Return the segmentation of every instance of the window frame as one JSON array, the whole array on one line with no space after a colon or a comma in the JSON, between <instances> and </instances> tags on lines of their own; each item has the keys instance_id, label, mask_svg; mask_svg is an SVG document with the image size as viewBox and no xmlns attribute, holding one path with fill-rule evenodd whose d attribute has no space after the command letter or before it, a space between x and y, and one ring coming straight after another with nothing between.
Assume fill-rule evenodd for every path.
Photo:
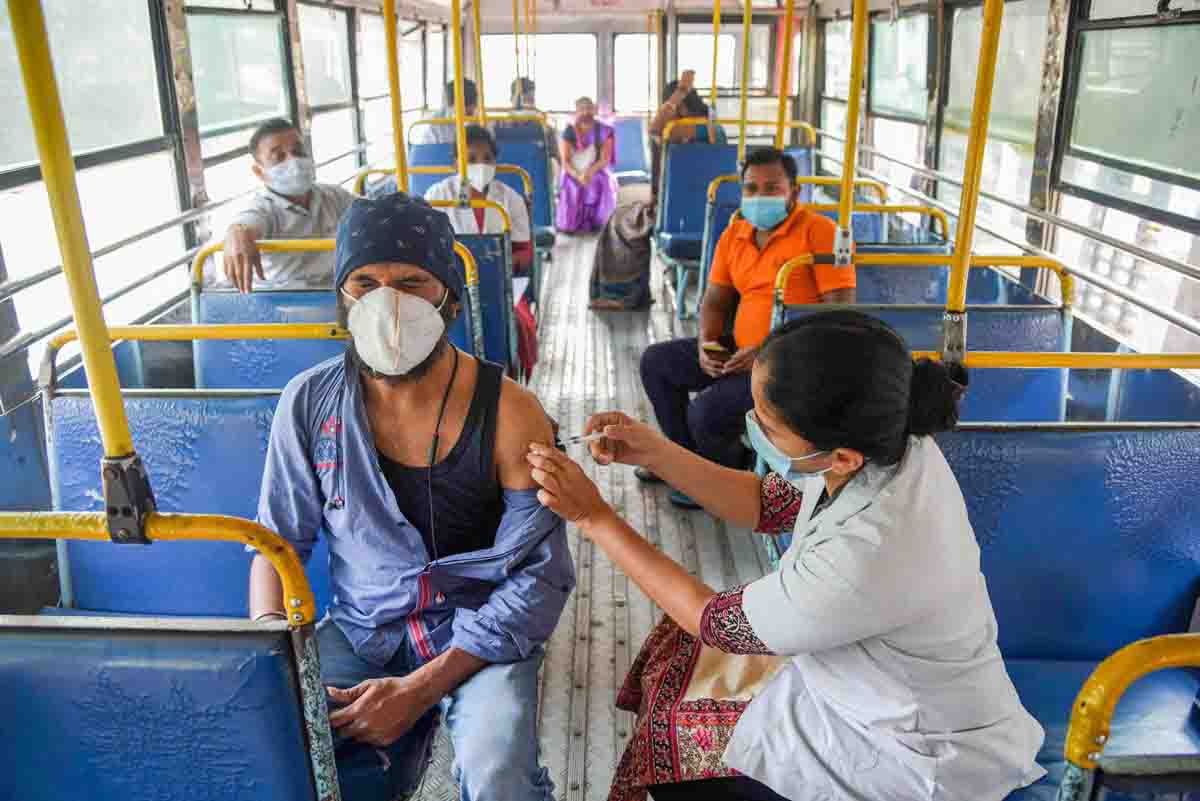
<instances>
[{"instance_id":1,"label":"window frame","mask_svg":"<svg viewBox=\"0 0 1200 801\"><path fill-rule=\"evenodd\" d=\"M927 24L926 37L925 96L926 110L919 115L911 116L873 110L875 95L873 87L877 60L873 59L876 40L875 27L876 22L892 22L891 12L884 11L869 14L868 41L868 60L864 86L866 101L863 112L867 117L883 119L898 122L914 123L923 126L928 125L928 106L931 92L932 78L936 69L936 31L933 26ZM896 20L908 17L924 17L928 23L929 5L909 6L903 8ZM824 80L821 88L824 90Z\"/></svg>"},{"instance_id":2,"label":"window frame","mask_svg":"<svg viewBox=\"0 0 1200 801\"><path fill-rule=\"evenodd\" d=\"M179 121L174 111L176 100L173 72L168 56L170 49L167 37L165 11L160 3L153 0L145 0L150 26L159 108L163 131L162 135L74 154L73 160L76 171L169 151L175 163L177 189L181 198L187 198L189 194ZM0 170L0 191L6 191L44 180L39 161Z\"/></svg>"},{"instance_id":3,"label":"window frame","mask_svg":"<svg viewBox=\"0 0 1200 801\"><path fill-rule=\"evenodd\" d=\"M185 16L220 16L238 18L253 16L275 18L281 42L282 67L284 87L288 102L288 117L294 121L299 117L294 65L295 54L293 50L285 11L247 10L185 6ZM263 122L259 120L247 123L236 123L201 133L197 131L200 140L252 130ZM202 158L202 167L207 169L249 154L248 144L229 151Z\"/></svg>"},{"instance_id":4,"label":"window frame","mask_svg":"<svg viewBox=\"0 0 1200 801\"><path fill-rule=\"evenodd\" d=\"M767 56L767 80L765 85L760 87L748 86L748 96L757 96L768 97L778 93L779 83L777 64L779 47L778 40L781 18L777 16L751 13L752 38L754 28L761 25L767 28L768 51ZM741 13L731 14L721 13L721 34L729 34L735 37L735 61L734 78L736 82L742 78L740 74L742 65L740 42L743 25L743 17ZM677 32L682 33L695 33L711 35L712 15L680 14L677 18ZM729 87L717 86L717 97L740 97L740 84ZM708 25L709 31L680 31L679 26L697 24ZM696 87L707 103L711 87Z\"/></svg>"},{"instance_id":5,"label":"window frame","mask_svg":"<svg viewBox=\"0 0 1200 801\"><path fill-rule=\"evenodd\" d=\"M1174 17L1146 15L1107 19L1090 20L1091 0L1083 0L1071 17L1066 47L1067 59L1056 127L1050 182L1051 190L1125 212L1135 216L1200 236L1200 221L1131 200L1078 185L1063 178L1063 163L1068 157L1156 181L1200 192L1200 180L1107 156L1076 150L1070 143L1083 63L1082 43L1084 34L1091 31L1142 29L1181 25L1200 25L1200 11L1185 11Z\"/></svg>"},{"instance_id":6,"label":"window frame","mask_svg":"<svg viewBox=\"0 0 1200 801\"><path fill-rule=\"evenodd\" d=\"M661 98L655 97L650 97L650 108L643 111L623 111L618 108L617 99L616 64L617 42L622 37L647 37L647 51L653 53L656 68L659 55L655 46L655 34L645 32L629 31L613 32L609 39L609 47L613 57L608 60L608 81L612 89L611 103L613 114L629 116L649 113L653 115L661 105ZM656 79L656 73L660 70L656 69L650 73L650 85L652 89Z\"/></svg>"}]
</instances>

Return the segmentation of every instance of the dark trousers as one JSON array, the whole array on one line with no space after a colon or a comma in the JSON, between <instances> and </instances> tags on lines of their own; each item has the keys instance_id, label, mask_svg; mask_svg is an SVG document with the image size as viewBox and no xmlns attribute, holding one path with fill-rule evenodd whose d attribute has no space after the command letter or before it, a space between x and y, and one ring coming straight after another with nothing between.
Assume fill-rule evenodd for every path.
<instances>
[{"instance_id":1,"label":"dark trousers","mask_svg":"<svg viewBox=\"0 0 1200 801\"><path fill-rule=\"evenodd\" d=\"M643 385L664 434L670 439L712 461L731 467L743 467L745 452L740 440L746 414L753 406L749 373L717 378L710 377L699 366L697 338L687 338L658 343L647 348L641 359L640 369ZM692 392L701 393L693 400L689 397Z\"/></svg>"},{"instance_id":2,"label":"dark trousers","mask_svg":"<svg viewBox=\"0 0 1200 801\"><path fill-rule=\"evenodd\" d=\"M765 785L744 776L737 776L655 785L648 787L650 797L655 801L788 801Z\"/></svg>"}]
</instances>

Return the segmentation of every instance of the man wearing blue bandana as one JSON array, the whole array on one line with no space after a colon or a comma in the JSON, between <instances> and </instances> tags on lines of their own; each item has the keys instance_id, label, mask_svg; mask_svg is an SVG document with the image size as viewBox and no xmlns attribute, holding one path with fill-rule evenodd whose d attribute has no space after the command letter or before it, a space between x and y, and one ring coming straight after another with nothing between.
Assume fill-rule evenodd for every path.
<instances>
[{"instance_id":1,"label":"man wearing blue bandana","mask_svg":"<svg viewBox=\"0 0 1200 801\"><path fill-rule=\"evenodd\" d=\"M447 342L447 329L460 311L465 281L453 251L454 237L447 217L420 200L397 194L373 200L356 200L337 226L336 289L340 313L352 336L345 355L298 375L284 390L273 422L258 515L261 524L283 535L307 560L320 531L328 537L333 602L317 630L322 670L329 694L342 796L347 801L390 801L411 791L420 779L439 717L450 731L463 801L550 801L554 789L537 753L537 675L543 652L575 581L562 521L539 504L525 455L531 443L552 443L551 425L536 397L503 376L502 367L470 357ZM258 555L251 567L250 609L253 619L284 615L280 583L270 564Z\"/></svg>"}]
</instances>

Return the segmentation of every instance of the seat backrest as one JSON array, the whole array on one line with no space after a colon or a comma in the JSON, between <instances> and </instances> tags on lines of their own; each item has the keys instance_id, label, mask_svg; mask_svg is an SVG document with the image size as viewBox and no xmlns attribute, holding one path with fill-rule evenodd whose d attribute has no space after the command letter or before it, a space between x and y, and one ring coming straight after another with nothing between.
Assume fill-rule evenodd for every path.
<instances>
[{"instance_id":1,"label":"seat backrest","mask_svg":"<svg viewBox=\"0 0 1200 801\"><path fill-rule=\"evenodd\" d=\"M1061 421L1065 406L1067 370L1061 369L991 369L973 371L961 410L961 419L965 421L1048 422ZM1061 310L1053 307L1016 309L1000 306L970 307L967 340L968 351L1060 352L1069 344L1069 327ZM944 309L940 306L917 308L861 305L860 310L884 320L896 330L913 350L940 351L943 345ZM821 311L821 306L790 307L786 314L788 319Z\"/></svg>"},{"instance_id":2,"label":"seat backrest","mask_svg":"<svg viewBox=\"0 0 1200 801\"><path fill-rule=\"evenodd\" d=\"M708 184L717 176L736 173L737 149L735 145L688 143L668 145L662 177L662 186L658 194L659 209L656 219L656 233L690 233L701 236L704 228Z\"/></svg>"},{"instance_id":3,"label":"seat backrest","mask_svg":"<svg viewBox=\"0 0 1200 801\"><path fill-rule=\"evenodd\" d=\"M531 221L534 227L549 227L553 225L550 159L543 137L528 141L505 141L500 147L499 162L520 167L529 174L533 185L533 195ZM409 162L411 166L435 166L455 163L455 145L446 143L431 144L417 144L409 146ZM445 175L430 175L410 174L410 193L423 195L434 184L443 179ZM498 178L524 196L525 192L518 175L507 173L498 173Z\"/></svg>"},{"instance_id":4,"label":"seat backrest","mask_svg":"<svg viewBox=\"0 0 1200 801\"><path fill-rule=\"evenodd\" d=\"M254 519L271 427L279 391L209 393L201 391L143 391L125 394L125 406L135 446L151 477L159 511L218 514ZM110 543L69 540L66 546L76 606L86 610L153 615L245 616L248 610L247 590L251 557L239 543L208 541L157 542L149 546L115 546ZM55 395L49 402L48 455L51 465L51 487L57 511L98 511L103 509L97 466L102 454L92 403L86 392L72 391ZM329 603L328 550L322 536L306 569L320 610Z\"/></svg>"},{"instance_id":5,"label":"seat backrest","mask_svg":"<svg viewBox=\"0 0 1200 801\"><path fill-rule=\"evenodd\" d=\"M611 123L615 131L615 164L612 171L619 173L648 172L649 168L647 158L645 117L622 117L614 119Z\"/></svg>"},{"instance_id":6,"label":"seat backrest","mask_svg":"<svg viewBox=\"0 0 1200 801\"><path fill-rule=\"evenodd\" d=\"M739 183L726 182L719 185L715 200L706 205L704 233L702 244L700 272L700 282L701 292L707 285L713 258L718 243L733 215L740 208L741 192Z\"/></svg>"},{"instance_id":7,"label":"seat backrest","mask_svg":"<svg viewBox=\"0 0 1200 801\"><path fill-rule=\"evenodd\" d=\"M1008 658L1099 659L1140 638L1187 630L1200 586L1200 541L1194 501L1200 491L1200 427L1126 427L1070 428L1053 426L1005 429L972 426L937 438L960 484L982 553L982 566L997 615L1001 648Z\"/></svg>"},{"instance_id":8,"label":"seat backrest","mask_svg":"<svg viewBox=\"0 0 1200 801\"><path fill-rule=\"evenodd\" d=\"M408 154L409 166L416 167L452 165L456 163L456 145L452 143L427 143L425 144L410 144ZM444 174L431 174L409 173L409 194L423 197L431 187L445 178ZM391 190L394 191L395 186L393 177L389 176Z\"/></svg>"},{"instance_id":9,"label":"seat backrest","mask_svg":"<svg viewBox=\"0 0 1200 801\"><path fill-rule=\"evenodd\" d=\"M1191 421L1200 420L1200 387L1183 374L1168 370L1121 370L1117 387L1116 419L1127 421Z\"/></svg>"},{"instance_id":10,"label":"seat backrest","mask_svg":"<svg viewBox=\"0 0 1200 801\"><path fill-rule=\"evenodd\" d=\"M852 212L851 223L854 242L873 243L879 243L884 242L883 214L877 212ZM837 222L839 214L835 211L821 211L819 213Z\"/></svg>"},{"instance_id":11,"label":"seat backrest","mask_svg":"<svg viewBox=\"0 0 1200 801\"><path fill-rule=\"evenodd\" d=\"M470 250L476 261L479 274L479 292L482 317L485 358L503 365L513 365L516 359L515 322L513 307L511 267L506 257L503 237L498 235L459 235L456 239Z\"/></svg>"},{"instance_id":12,"label":"seat backrest","mask_svg":"<svg viewBox=\"0 0 1200 801\"><path fill-rule=\"evenodd\" d=\"M196 387L204 389L281 389L295 376L313 366L344 352L345 342L338 340L282 340L249 339L245 340L197 340L193 348ZM221 290L200 292L196 307L199 314L194 322L210 324L281 323L330 323L337 319L335 296L331 289L310 290L255 291L249 294Z\"/></svg>"},{"instance_id":13,"label":"seat backrest","mask_svg":"<svg viewBox=\"0 0 1200 801\"><path fill-rule=\"evenodd\" d=\"M30 801L161 799L220 801L235 798L306 800L316 799L291 640L285 629L232 621L166 621L140 618L0 617L0 718L9 724L0 727L0 798Z\"/></svg>"},{"instance_id":14,"label":"seat backrest","mask_svg":"<svg viewBox=\"0 0 1200 801\"><path fill-rule=\"evenodd\" d=\"M811 146L793 146L785 148L785 152L791 156L796 165L799 176L813 176L813 150ZM802 187L801 202L810 202L813 188L810 184Z\"/></svg>"}]
</instances>

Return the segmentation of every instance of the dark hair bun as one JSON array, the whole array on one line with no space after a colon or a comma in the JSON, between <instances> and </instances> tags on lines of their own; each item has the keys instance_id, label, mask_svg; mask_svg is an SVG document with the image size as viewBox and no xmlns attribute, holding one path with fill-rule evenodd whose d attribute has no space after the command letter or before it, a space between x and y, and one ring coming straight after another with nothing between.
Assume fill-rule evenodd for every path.
<instances>
[{"instance_id":1,"label":"dark hair bun","mask_svg":"<svg viewBox=\"0 0 1200 801\"><path fill-rule=\"evenodd\" d=\"M960 364L921 359L914 362L910 397L909 420L909 432L914 435L927 435L953 429L959 421L959 404L968 383L967 369Z\"/></svg>"}]
</instances>

